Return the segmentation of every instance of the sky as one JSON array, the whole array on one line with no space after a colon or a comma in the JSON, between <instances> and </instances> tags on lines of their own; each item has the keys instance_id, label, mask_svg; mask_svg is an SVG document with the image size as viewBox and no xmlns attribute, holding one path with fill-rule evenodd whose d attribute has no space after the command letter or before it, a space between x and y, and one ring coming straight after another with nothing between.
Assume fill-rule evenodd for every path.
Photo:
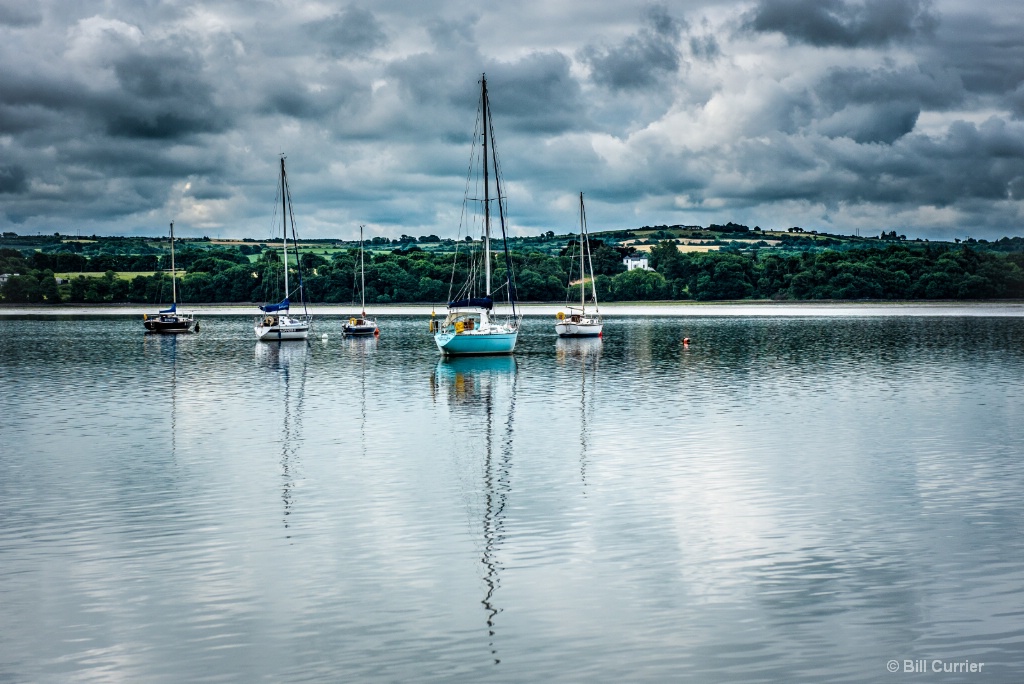
<instances>
[{"instance_id":1,"label":"sky","mask_svg":"<svg viewBox=\"0 0 1024 684\"><path fill-rule=\"evenodd\" d=\"M664 4L598 0L524 0L508 3L423 0L312 2L194 0L0 0L0 229L25 234L161 235L173 219L178 236L270 237L280 154L285 154L299 237L354 239L363 223L368 236L458 236L481 74L486 73L513 235L574 230L579 192L585 193L590 231L735 222L770 229L802 228L845 234L875 235L884 230L930 239L1024 235L1024 6L1017 0L680 0Z\"/></svg>"}]
</instances>

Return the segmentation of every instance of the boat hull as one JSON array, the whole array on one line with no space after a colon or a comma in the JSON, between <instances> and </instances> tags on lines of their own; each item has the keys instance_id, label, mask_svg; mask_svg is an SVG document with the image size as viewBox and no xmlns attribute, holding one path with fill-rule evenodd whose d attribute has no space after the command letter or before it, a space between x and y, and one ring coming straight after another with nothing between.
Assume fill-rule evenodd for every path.
<instances>
[{"instance_id":1,"label":"boat hull","mask_svg":"<svg viewBox=\"0 0 1024 684\"><path fill-rule=\"evenodd\" d=\"M272 326L268 328L255 327L255 332L257 339L261 341L305 340L308 338L309 326Z\"/></svg>"},{"instance_id":2,"label":"boat hull","mask_svg":"<svg viewBox=\"0 0 1024 684\"><path fill-rule=\"evenodd\" d=\"M191 318L183 318L175 316L156 316L151 318L147 317L144 321L144 326L147 331L156 333L167 334L174 334L187 333L191 332L195 320Z\"/></svg>"},{"instance_id":3,"label":"boat hull","mask_svg":"<svg viewBox=\"0 0 1024 684\"><path fill-rule=\"evenodd\" d=\"M517 330L510 332L466 332L462 333L448 332L439 332L434 335L435 342L441 353L447 356L477 356L511 354L514 350L518 334Z\"/></svg>"},{"instance_id":4,"label":"boat hull","mask_svg":"<svg viewBox=\"0 0 1024 684\"><path fill-rule=\"evenodd\" d=\"M342 327L343 334L349 336L371 336L379 333L378 328L376 324L358 324L354 325L346 322Z\"/></svg>"},{"instance_id":5,"label":"boat hull","mask_svg":"<svg viewBox=\"0 0 1024 684\"><path fill-rule=\"evenodd\" d=\"M268 325L266 318L257 318L254 328L255 335L259 341L267 341L307 340L310 327L310 320L289 318L285 320L278 320Z\"/></svg>"},{"instance_id":6,"label":"boat hull","mask_svg":"<svg viewBox=\"0 0 1024 684\"><path fill-rule=\"evenodd\" d=\"M555 327L557 334L561 337L601 337L603 330L603 324L560 322Z\"/></svg>"}]
</instances>

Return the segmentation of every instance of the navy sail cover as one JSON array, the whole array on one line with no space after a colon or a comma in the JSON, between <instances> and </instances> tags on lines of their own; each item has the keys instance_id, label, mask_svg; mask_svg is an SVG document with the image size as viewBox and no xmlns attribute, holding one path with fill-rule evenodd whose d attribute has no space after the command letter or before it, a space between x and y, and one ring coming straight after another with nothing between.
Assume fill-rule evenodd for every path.
<instances>
[{"instance_id":1,"label":"navy sail cover","mask_svg":"<svg viewBox=\"0 0 1024 684\"><path fill-rule=\"evenodd\" d=\"M172 303L171 307L167 309L158 311L161 314L172 314L176 312L176 303Z\"/></svg>"},{"instance_id":2,"label":"navy sail cover","mask_svg":"<svg viewBox=\"0 0 1024 684\"><path fill-rule=\"evenodd\" d=\"M480 308L490 310L493 306L493 299L489 297L483 297L479 298L473 298L451 301L448 304L448 308Z\"/></svg>"},{"instance_id":3,"label":"navy sail cover","mask_svg":"<svg viewBox=\"0 0 1024 684\"><path fill-rule=\"evenodd\" d=\"M277 304L270 304L259 307L264 313L270 313L280 311L287 311L289 308L289 298L285 298L284 300Z\"/></svg>"}]
</instances>

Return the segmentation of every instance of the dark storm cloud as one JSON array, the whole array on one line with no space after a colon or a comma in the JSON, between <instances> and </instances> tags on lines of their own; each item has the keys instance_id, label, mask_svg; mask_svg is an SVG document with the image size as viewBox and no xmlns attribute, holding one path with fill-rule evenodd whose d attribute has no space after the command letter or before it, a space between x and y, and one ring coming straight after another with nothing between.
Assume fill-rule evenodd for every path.
<instances>
[{"instance_id":1,"label":"dark storm cloud","mask_svg":"<svg viewBox=\"0 0 1024 684\"><path fill-rule=\"evenodd\" d=\"M1024 84L1024 43L1021 39L1021 27L1018 23L1006 21L1002 16L989 17L983 16L957 15L944 22L926 58L958 74L966 91L983 95L994 95L1002 100L1003 105L1019 118L1024 117L1024 103L1021 98Z\"/></svg>"},{"instance_id":2,"label":"dark storm cloud","mask_svg":"<svg viewBox=\"0 0 1024 684\"><path fill-rule=\"evenodd\" d=\"M0 25L4 25L14 27L20 27L33 26L39 24L42 20L42 14L37 4L23 1L24 0L0 0Z\"/></svg>"},{"instance_id":3,"label":"dark storm cloud","mask_svg":"<svg viewBox=\"0 0 1024 684\"><path fill-rule=\"evenodd\" d=\"M956 76L948 72L926 73L919 66L900 69L872 69L834 68L829 70L815 89L823 110L815 127L820 132L831 137L846 136L860 143L890 143L913 131L922 109L943 110L962 104L965 94L962 84Z\"/></svg>"},{"instance_id":4,"label":"dark storm cloud","mask_svg":"<svg viewBox=\"0 0 1024 684\"><path fill-rule=\"evenodd\" d=\"M89 91L82 85L59 75L54 75L29 68L25 70L18 65L0 71L0 105L12 112L24 108L38 108L48 110L64 110L73 108L90 99Z\"/></svg>"},{"instance_id":5,"label":"dark storm cloud","mask_svg":"<svg viewBox=\"0 0 1024 684\"><path fill-rule=\"evenodd\" d=\"M863 145L848 141L816 137L775 136L769 139L745 140L738 143L734 160L741 160L746 183L715 188L713 193L755 203L801 200L835 207L840 205L869 204L898 208L924 206L945 207L980 201L1006 200L1024 175L1024 140L1020 135L1024 130L1020 125L1009 126L996 119L979 126L962 121L952 125L946 136L935 138L916 134L903 137L892 145Z\"/></svg>"},{"instance_id":6,"label":"dark storm cloud","mask_svg":"<svg viewBox=\"0 0 1024 684\"><path fill-rule=\"evenodd\" d=\"M850 2L846 0L761 0L747 18L747 27L758 32L777 32L786 36L789 41L819 46L840 46L845 47L878 46L933 33L938 21L928 0L866 0L862 2Z\"/></svg>"},{"instance_id":7,"label":"dark storm cloud","mask_svg":"<svg viewBox=\"0 0 1024 684\"><path fill-rule=\"evenodd\" d=\"M690 38L690 50L695 58L706 61L711 61L720 56L721 50L718 42L714 35L709 34L701 36L694 36Z\"/></svg>"},{"instance_id":8,"label":"dark storm cloud","mask_svg":"<svg viewBox=\"0 0 1024 684\"><path fill-rule=\"evenodd\" d=\"M110 101L117 109L101 113L106 119L106 129L109 135L169 140L193 134L226 130L230 122L226 112L217 107L213 99L214 89L199 77L203 64L192 56L161 50L153 54L128 54L114 62L113 67L121 89Z\"/></svg>"},{"instance_id":9,"label":"dark storm cloud","mask_svg":"<svg viewBox=\"0 0 1024 684\"><path fill-rule=\"evenodd\" d=\"M827 71L816 90L820 97L832 105L883 103L899 100L913 102L921 107L940 110L960 105L964 100L965 94L963 84L956 74L946 71L927 71L916 65L910 67L895 69L832 68Z\"/></svg>"},{"instance_id":10,"label":"dark storm cloud","mask_svg":"<svg viewBox=\"0 0 1024 684\"><path fill-rule=\"evenodd\" d=\"M277 113L298 119L314 121L345 111L352 113L360 109L363 103L368 102L372 96L371 87L344 68L331 68L319 74L317 88L310 88L304 84L300 74L290 71L270 77L260 85L262 92L262 104L260 109L261 113Z\"/></svg>"},{"instance_id":11,"label":"dark storm cloud","mask_svg":"<svg viewBox=\"0 0 1024 684\"><path fill-rule=\"evenodd\" d=\"M429 28L431 37L438 49L434 52L417 54L392 63L386 72L395 79L421 119L437 118L441 127L449 130L453 141L465 139L472 131L466 129L465 118L460 112L471 112L478 106L480 74L486 73L493 113L514 131L553 135L581 126L583 105L579 82L569 73L572 65L568 56L556 51L532 52L509 62L481 56L473 36L474 19L459 22L435 21Z\"/></svg>"},{"instance_id":12,"label":"dark storm cloud","mask_svg":"<svg viewBox=\"0 0 1024 684\"><path fill-rule=\"evenodd\" d=\"M386 67L385 73L396 81L404 97L411 97L410 105L422 107L469 109L476 107L475 93L477 89L474 85L484 67L485 61L479 50L474 35L477 18L471 16L458 21L433 18L425 27L433 45L433 51L418 53L392 61Z\"/></svg>"},{"instance_id":13,"label":"dark storm cloud","mask_svg":"<svg viewBox=\"0 0 1024 684\"><path fill-rule=\"evenodd\" d=\"M1006 96L1006 100L1014 117L1018 119L1024 119L1024 83L1019 86Z\"/></svg>"},{"instance_id":14,"label":"dark storm cloud","mask_svg":"<svg viewBox=\"0 0 1024 684\"><path fill-rule=\"evenodd\" d=\"M198 200L219 200L231 198L234 193L232 188L221 183L205 177L191 180L189 189L186 192L187 195Z\"/></svg>"},{"instance_id":15,"label":"dark storm cloud","mask_svg":"<svg viewBox=\"0 0 1024 684\"><path fill-rule=\"evenodd\" d=\"M637 90L646 88L677 72L682 61L678 45L684 25L669 15L667 9L661 6L653 6L646 13L646 25L639 31L616 45L587 46L580 51L579 59L590 67L593 81L614 90Z\"/></svg>"},{"instance_id":16,"label":"dark storm cloud","mask_svg":"<svg viewBox=\"0 0 1024 684\"><path fill-rule=\"evenodd\" d=\"M880 143L891 144L913 130L920 114L920 108L912 103L895 101L850 106L815 124L818 131L830 137L847 137L859 143Z\"/></svg>"},{"instance_id":17,"label":"dark storm cloud","mask_svg":"<svg viewBox=\"0 0 1024 684\"><path fill-rule=\"evenodd\" d=\"M150 54L130 53L113 59L110 65L116 76L117 88L97 88L66 75L26 70L19 73L14 69L0 75L0 130L37 128L49 135L63 136L72 131L79 133L100 131L116 137L149 138L167 140L176 139L190 134L225 130L229 122L227 116L214 104L213 89L198 75L203 65L192 57L173 54Z\"/></svg>"},{"instance_id":18,"label":"dark storm cloud","mask_svg":"<svg viewBox=\"0 0 1024 684\"><path fill-rule=\"evenodd\" d=\"M570 74L571 63L565 55L557 52L532 53L514 63L497 63L488 67L488 79L490 86L490 98L496 115L510 120L517 131L551 135L562 133L572 129L581 130L586 127L579 84Z\"/></svg>"},{"instance_id":19,"label":"dark storm cloud","mask_svg":"<svg viewBox=\"0 0 1024 684\"><path fill-rule=\"evenodd\" d=\"M374 50L388 46L388 38L380 22L370 11L351 6L342 11L322 20L306 23L305 28L308 33L321 43L329 54L337 58L356 57L363 57Z\"/></svg>"},{"instance_id":20,"label":"dark storm cloud","mask_svg":"<svg viewBox=\"0 0 1024 684\"><path fill-rule=\"evenodd\" d=\"M16 193L24 191L27 186L27 174L24 168L19 166L5 165L0 167L0 194Z\"/></svg>"}]
</instances>

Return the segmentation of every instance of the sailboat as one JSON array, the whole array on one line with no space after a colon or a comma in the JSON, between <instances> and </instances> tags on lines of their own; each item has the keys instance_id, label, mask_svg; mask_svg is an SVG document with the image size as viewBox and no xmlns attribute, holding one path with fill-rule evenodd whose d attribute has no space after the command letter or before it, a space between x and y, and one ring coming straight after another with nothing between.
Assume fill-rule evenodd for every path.
<instances>
[{"instance_id":1,"label":"sailboat","mask_svg":"<svg viewBox=\"0 0 1024 684\"><path fill-rule=\"evenodd\" d=\"M360 275L361 313L361 317L351 317L342 325L343 335L358 336L379 335L379 329L377 325L376 320L367 318L365 308L365 277L364 258L363 225L360 225Z\"/></svg>"},{"instance_id":2,"label":"sailboat","mask_svg":"<svg viewBox=\"0 0 1024 684\"><path fill-rule=\"evenodd\" d=\"M476 267L470 267L468 280L452 298L451 293L455 286L455 269L445 318L442 322L432 318L430 328L438 348L444 356L510 354L514 350L522 318L515 308L516 291L511 259L508 251L505 198L501 190L501 173L496 153L486 79L484 74L481 80L480 110L481 165L483 197L482 256L484 273L482 293L478 288ZM495 189L505 262L505 281L497 290L504 290L512 312L502 319L493 312L495 292L492 288L491 255L491 201L490 176L493 171ZM463 206L470 201L467 182L467 195ZM477 138L474 134L474 157Z\"/></svg>"},{"instance_id":3,"label":"sailboat","mask_svg":"<svg viewBox=\"0 0 1024 684\"><path fill-rule=\"evenodd\" d=\"M280 161L280 174L282 209L284 292L284 299L276 304L266 304L259 307L263 313L254 319L254 333L260 341L307 340L312 318L308 313L304 297L301 269L301 261L298 257L294 216L291 205L291 200L287 180L284 155ZM288 251L288 232L289 218L291 224L292 238L296 254L297 268L299 279L298 291L303 311L302 315L291 315L290 310L290 301Z\"/></svg>"},{"instance_id":4,"label":"sailboat","mask_svg":"<svg viewBox=\"0 0 1024 684\"><path fill-rule=\"evenodd\" d=\"M190 332L195 324L195 331L199 332L199 325L194 320L194 313L178 312L176 305L176 277L173 224L173 220L170 224L172 299L172 305L167 309L161 310L155 314L143 314L144 326L147 331L162 333L185 333Z\"/></svg>"},{"instance_id":5,"label":"sailboat","mask_svg":"<svg viewBox=\"0 0 1024 684\"><path fill-rule=\"evenodd\" d=\"M603 324L597 305L596 284L593 269L588 232L586 226L586 219L583 196L581 191L579 205L580 241L580 308L569 306L569 316L560 311L556 315L556 322L555 327L557 334L561 337L601 337L603 329ZM591 290L591 300L594 304L593 313L588 315L586 308L587 265L589 269Z\"/></svg>"}]
</instances>

